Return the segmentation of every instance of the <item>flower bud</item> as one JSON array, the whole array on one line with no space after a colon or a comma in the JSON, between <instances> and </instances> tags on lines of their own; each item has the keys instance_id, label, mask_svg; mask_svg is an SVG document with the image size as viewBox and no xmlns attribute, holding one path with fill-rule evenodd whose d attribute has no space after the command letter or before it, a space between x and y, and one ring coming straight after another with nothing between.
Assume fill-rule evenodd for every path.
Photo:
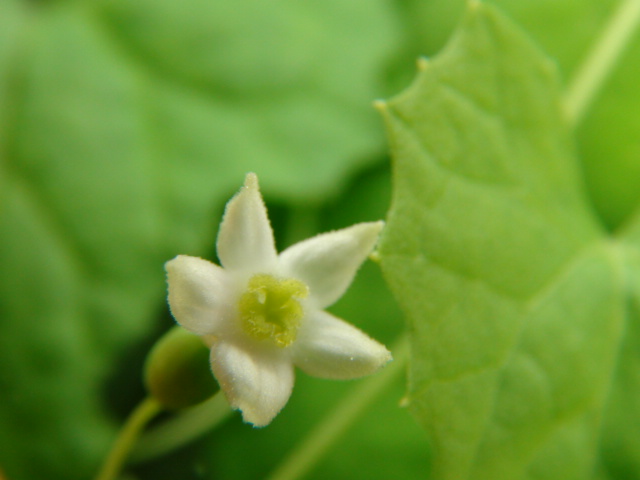
<instances>
[{"instance_id":1,"label":"flower bud","mask_svg":"<svg viewBox=\"0 0 640 480\"><path fill-rule=\"evenodd\" d=\"M209 349L203 342L202 338L176 326L159 339L151 350L147 358L144 371L144 379L147 390L155 398L167 409L181 409L197 404L207 399L219 390L219 386L211 372L209 360Z\"/></svg>"}]
</instances>

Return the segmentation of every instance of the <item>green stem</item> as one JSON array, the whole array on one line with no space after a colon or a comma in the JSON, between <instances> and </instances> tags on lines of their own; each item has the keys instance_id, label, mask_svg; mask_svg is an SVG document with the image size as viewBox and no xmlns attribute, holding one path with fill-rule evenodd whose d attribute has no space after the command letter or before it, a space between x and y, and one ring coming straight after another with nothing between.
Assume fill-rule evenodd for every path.
<instances>
[{"instance_id":1,"label":"green stem","mask_svg":"<svg viewBox=\"0 0 640 480\"><path fill-rule=\"evenodd\" d=\"M132 452L130 462L135 463L142 462L162 455L170 451L177 449L216 427L230 416L232 412L222 392L218 393L208 400L191 408L144 434L139 440Z\"/></svg>"},{"instance_id":2,"label":"green stem","mask_svg":"<svg viewBox=\"0 0 640 480\"><path fill-rule=\"evenodd\" d=\"M404 371L408 358L408 341L404 336L392 350L394 354L394 361L381 372L365 380L341 401L339 405L333 410L297 445L277 468L269 475L268 480L292 480L300 478L312 468L329 448L365 410L374 400L381 393Z\"/></svg>"},{"instance_id":3,"label":"green stem","mask_svg":"<svg viewBox=\"0 0 640 480\"><path fill-rule=\"evenodd\" d=\"M162 410L161 406L153 397L147 397L135 408L126 421L102 466L101 470L95 478L95 480L115 480L119 474L132 448L145 425Z\"/></svg>"},{"instance_id":4,"label":"green stem","mask_svg":"<svg viewBox=\"0 0 640 480\"><path fill-rule=\"evenodd\" d=\"M614 66L628 44L640 20L640 0L623 0L611 17L591 51L573 79L567 90L565 98L565 107L571 125L577 125L582 119L587 109L603 85L607 77L613 70Z\"/></svg>"}]
</instances>

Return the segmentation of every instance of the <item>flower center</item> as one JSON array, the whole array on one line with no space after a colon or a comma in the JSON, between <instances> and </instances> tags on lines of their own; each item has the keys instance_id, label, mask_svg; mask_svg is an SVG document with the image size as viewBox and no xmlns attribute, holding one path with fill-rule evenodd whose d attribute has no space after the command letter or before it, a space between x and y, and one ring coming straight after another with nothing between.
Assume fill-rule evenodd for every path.
<instances>
[{"instance_id":1,"label":"flower center","mask_svg":"<svg viewBox=\"0 0 640 480\"><path fill-rule=\"evenodd\" d=\"M304 312L299 300L308 296L308 288L303 282L293 279L278 279L268 274L257 274L250 279L246 290L241 296L238 304L242 326L246 333L257 339L263 340L270 339L279 347L286 347L295 341Z\"/></svg>"}]
</instances>

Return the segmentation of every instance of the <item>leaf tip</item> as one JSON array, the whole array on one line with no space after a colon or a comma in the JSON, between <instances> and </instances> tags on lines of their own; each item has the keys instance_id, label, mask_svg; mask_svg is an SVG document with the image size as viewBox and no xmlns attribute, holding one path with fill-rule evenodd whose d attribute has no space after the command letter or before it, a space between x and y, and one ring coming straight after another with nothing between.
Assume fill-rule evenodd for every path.
<instances>
[{"instance_id":1,"label":"leaf tip","mask_svg":"<svg viewBox=\"0 0 640 480\"><path fill-rule=\"evenodd\" d=\"M379 99L374 101L373 102L373 107L377 110L382 113L386 112L388 108L387 102L383 100Z\"/></svg>"},{"instance_id":2,"label":"leaf tip","mask_svg":"<svg viewBox=\"0 0 640 480\"><path fill-rule=\"evenodd\" d=\"M425 57L420 57L417 61L417 68L419 72L424 72L428 67L430 63L429 59Z\"/></svg>"},{"instance_id":3,"label":"leaf tip","mask_svg":"<svg viewBox=\"0 0 640 480\"><path fill-rule=\"evenodd\" d=\"M482 4L481 0L467 0L467 7L469 11L476 11L481 8Z\"/></svg>"}]
</instances>

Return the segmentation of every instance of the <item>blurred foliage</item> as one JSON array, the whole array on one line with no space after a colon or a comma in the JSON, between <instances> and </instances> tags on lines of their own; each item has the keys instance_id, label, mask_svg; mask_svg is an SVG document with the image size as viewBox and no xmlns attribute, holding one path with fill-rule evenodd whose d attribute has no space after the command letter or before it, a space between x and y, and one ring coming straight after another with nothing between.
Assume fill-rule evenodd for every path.
<instances>
[{"instance_id":1,"label":"blurred foliage","mask_svg":"<svg viewBox=\"0 0 640 480\"><path fill-rule=\"evenodd\" d=\"M5 365L0 380L3 395L0 410L0 462L12 478L86 478L101 457L118 423L102 398L104 382L117 363L150 329L164 297L163 262L179 253L202 255L210 250L221 205L239 185L246 171L257 171L266 193L288 202L322 202L337 195L351 172L375 160L384 143L379 123L368 102L381 93L382 66L393 49L396 24L384 2L327 2L304 6L290 0L267 6L261 1L221 2L32 2L9 0L0 3L0 213L0 262L4 270L0 287L0 361Z\"/></svg>"},{"instance_id":2,"label":"blurred foliage","mask_svg":"<svg viewBox=\"0 0 640 480\"><path fill-rule=\"evenodd\" d=\"M143 392L140 385L142 361L151 342L172 323L166 313L163 263L179 253L213 258L215 231L224 202L238 188L246 171L255 171L260 177L281 248L314 233L384 216L388 206L390 184L382 125L369 103L404 87L413 75L416 57L440 50L463 10L463 0L371 0L308 2L294 1L140 0L55 1L1 0L0 5L0 266L0 364L0 467L11 480L87 478L95 470L123 418ZM349 384L319 381L300 375L290 404L269 428L255 432L236 419L191 447L135 470L139 478L257 478L278 462L296 441L336 403ZM628 217L640 196L637 155L640 108L635 108L638 64L628 60L640 47L636 43L577 135L590 195L602 220L613 229ZM404 388L399 382L334 448L310 478L425 478L428 450L421 431L397 404ZM566 79L573 75L615 2L608 0L527 2L496 0L558 60ZM368 264L334 311L389 344L402 329L401 317L373 264Z\"/></svg>"}]
</instances>

